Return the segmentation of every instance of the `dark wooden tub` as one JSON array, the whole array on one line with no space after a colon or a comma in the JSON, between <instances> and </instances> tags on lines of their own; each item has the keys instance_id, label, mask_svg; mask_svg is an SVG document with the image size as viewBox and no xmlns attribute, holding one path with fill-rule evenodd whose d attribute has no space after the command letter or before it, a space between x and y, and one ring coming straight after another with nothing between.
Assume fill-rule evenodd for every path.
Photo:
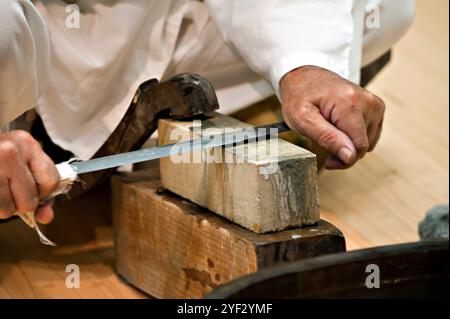
<instances>
[{"instance_id":1,"label":"dark wooden tub","mask_svg":"<svg viewBox=\"0 0 450 319\"><path fill-rule=\"evenodd\" d=\"M239 298L448 298L449 294L448 241L436 241L432 242L420 242L380 247L317 257L272 267L240 278L216 289L205 297L210 298L230 299ZM366 283L367 277L374 274L373 267L368 265L377 265L379 269L379 288L367 288ZM370 276L369 286L375 282Z\"/></svg>"}]
</instances>

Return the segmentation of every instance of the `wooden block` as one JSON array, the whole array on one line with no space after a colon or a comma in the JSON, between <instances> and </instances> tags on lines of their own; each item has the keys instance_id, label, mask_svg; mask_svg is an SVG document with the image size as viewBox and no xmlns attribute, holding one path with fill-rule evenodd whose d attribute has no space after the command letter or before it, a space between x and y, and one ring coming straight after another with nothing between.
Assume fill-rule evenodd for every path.
<instances>
[{"instance_id":1,"label":"wooden block","mask_svg":"<svg viewBox=\"0 0 450 319\"><path fill-rule=\"evenodd\" d=\"M260 141L226 148L222 147L203 151L196 151L186 154L193 159L203 159L199 163L176 163L170 158L160 159L162 185L171 191L256 233L262 233L315 224L319 219L319 210L316 159L313 153L280 139L275 139L277 144L272 141ZM158 122L159 143L162 145L201 136L193 131L193 121L181 121L163 119ZM225 128L247 128L251 126L215 112L214 116L202 122L202 129L208 128L208 134L217 134L223 132ZM275 146L276 154L270 154L263 151L271 147ZM213 158L214 162L206 162L206 158ZM225 159L233 159L232 163L226 163Z\"/></svg>"},{"instance_id":2,"label":"wooden block","mask_svg":"<svg viewBox=\"0 0 450 319\"><path fill-rule=\"evenodd\" d=\"M261 235L255 234L168 191L158 194L159 180L138 181L132 177L114 177L112 182L113 198L113 217L116 258L116 270L126 281L154 297L161 298L200 298L213 289L236 278L273 265L308 257L345 250L344 238L337 228L321 220L317 226L287 230L281 232Z\"/></svg>"}]
</instances>

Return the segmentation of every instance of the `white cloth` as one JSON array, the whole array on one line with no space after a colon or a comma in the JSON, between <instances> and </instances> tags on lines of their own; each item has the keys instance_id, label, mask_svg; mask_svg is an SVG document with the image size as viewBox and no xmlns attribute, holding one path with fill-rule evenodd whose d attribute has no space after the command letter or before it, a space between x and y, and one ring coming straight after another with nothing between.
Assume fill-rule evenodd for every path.
<instances>
[{"instance_id":1,"label":"white cloth","mask_svg":"<svg viewBox=\"0 0 450 319\"><path fill-rule=\"evenodd\" d=\"M60 0L0 0L0 67L0 128L27 110L36 107L52 140L57 144L83 159L89 159L106 140L121 120L138 85L149 78L162 79L179 72L195 72L207 76L216 87L222 111L226 113L251 104L273 94L272 87L277 91L279 81L286 72L304 65L315 65L327 68L357 83L360 68L388 50L400 37L408 27L414 14L414 0L207 0L203 2L190 0L106 0L102 1L88 0L74 1L80 8L80 28L67 28L65 23L70 12L66 12L67 2ZM365 9L376 4L380 9L380 28L365 30Z\"/></svg>"}]
</instances>

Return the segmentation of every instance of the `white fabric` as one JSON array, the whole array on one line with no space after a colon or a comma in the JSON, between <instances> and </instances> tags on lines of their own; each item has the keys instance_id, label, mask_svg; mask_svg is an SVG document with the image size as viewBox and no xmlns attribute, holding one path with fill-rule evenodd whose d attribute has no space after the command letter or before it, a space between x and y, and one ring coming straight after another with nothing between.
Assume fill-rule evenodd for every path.
<instances>
[{"instance_id":1,"label":"white fabric","mask_svg":"<svg viewBox=\"0 0 450 319\"><path fill-rule=\"evenodd\" d=\"M289 1L281 0L262 1L258 0L230 1L226 7L223 0L207 0L211 9L211 14L222 30L224 38L235 45L237 49L252 69L266 77L277 92L279 81L283 75L293 69L303 65L316 65L332 70L344 77L357 81L359 75L354 65L360 65L358 57L361 53L360 43L355 43L354 39L361 38L364 13L364 1L342 0Z\"/></svg>"},{"instance_id":2,"label":"white fabric","mask_svg":"<svg viewBox=\"0 0 450 319\"><path fill-rule=\"evenodd\" d=\"M81 9L80 29L69 29L64 25L68 14L65 10L67 3L61 0L0 0L0 67L0 128L27 110L36 107L52 140L82 159L89 159L109 136L121 120L139 83L150 78L162 79L179 72L196 72L206 76L216 87L222 111L226 113L244 107L273 94L272 87L277 91L279 81L284 74L298 67L310 64L324 67L358 83L360 68L388 50L408 28L414 14L414 0L208 0L204 2L184 0L75 0ZM381 7L381 23L379 29L364 30L364 10L375 4Z\"/></svg>"}]
</instances>

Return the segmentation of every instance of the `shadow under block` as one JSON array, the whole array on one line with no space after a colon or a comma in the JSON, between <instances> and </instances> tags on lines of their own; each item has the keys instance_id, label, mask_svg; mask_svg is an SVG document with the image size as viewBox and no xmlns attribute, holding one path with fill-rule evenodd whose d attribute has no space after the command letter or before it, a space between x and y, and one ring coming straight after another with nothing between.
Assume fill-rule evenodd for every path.
<instances>
[{"instance_id":1,"label":"shadow under block","mask_svg":"<svg viewBox=\"0 0 450 319\"><path fill-rule=\"evenodd\" d=\"M232 147L222 147L183 154L193 159L197 159L197 163L175 161L169 157L160 160L160 170L163 187L183 197L256 233L263 233L316 224L319 219L319 209L316 158L313 153L281 139L274 139L270 141L258 141ZM168 119L160 119L158 125L159 144L163 145L200 137L202 133L193 131L193 121L180 121ZM207 129L208 135L221 133L227 128L247 128L252 126L215 112L212 117L202 121L202 129ZM265 151L271 148L276 151L271 153ZM232 158L232 162L224 160Z\"/></svg>"},{"instance_id":2,"label":"shadow under block","mask_svg":"<svg viewBox=\"0 0 450 319\"><path fill-rule=\"evenodd\" d=\"M139 182L127 175L114 177L112 181L113 196L112 200L114 233L116 256L116 270L124 280L155 298L200 298L213 289L236 278L277 264L345 250L345 241L340 231L332 225L324 221L319 221L317 225L309 227L292 229L274 233L259 235L247 230L168 191L157 193L161 184L157 178Z\"/></svg>"}]
</instances>

